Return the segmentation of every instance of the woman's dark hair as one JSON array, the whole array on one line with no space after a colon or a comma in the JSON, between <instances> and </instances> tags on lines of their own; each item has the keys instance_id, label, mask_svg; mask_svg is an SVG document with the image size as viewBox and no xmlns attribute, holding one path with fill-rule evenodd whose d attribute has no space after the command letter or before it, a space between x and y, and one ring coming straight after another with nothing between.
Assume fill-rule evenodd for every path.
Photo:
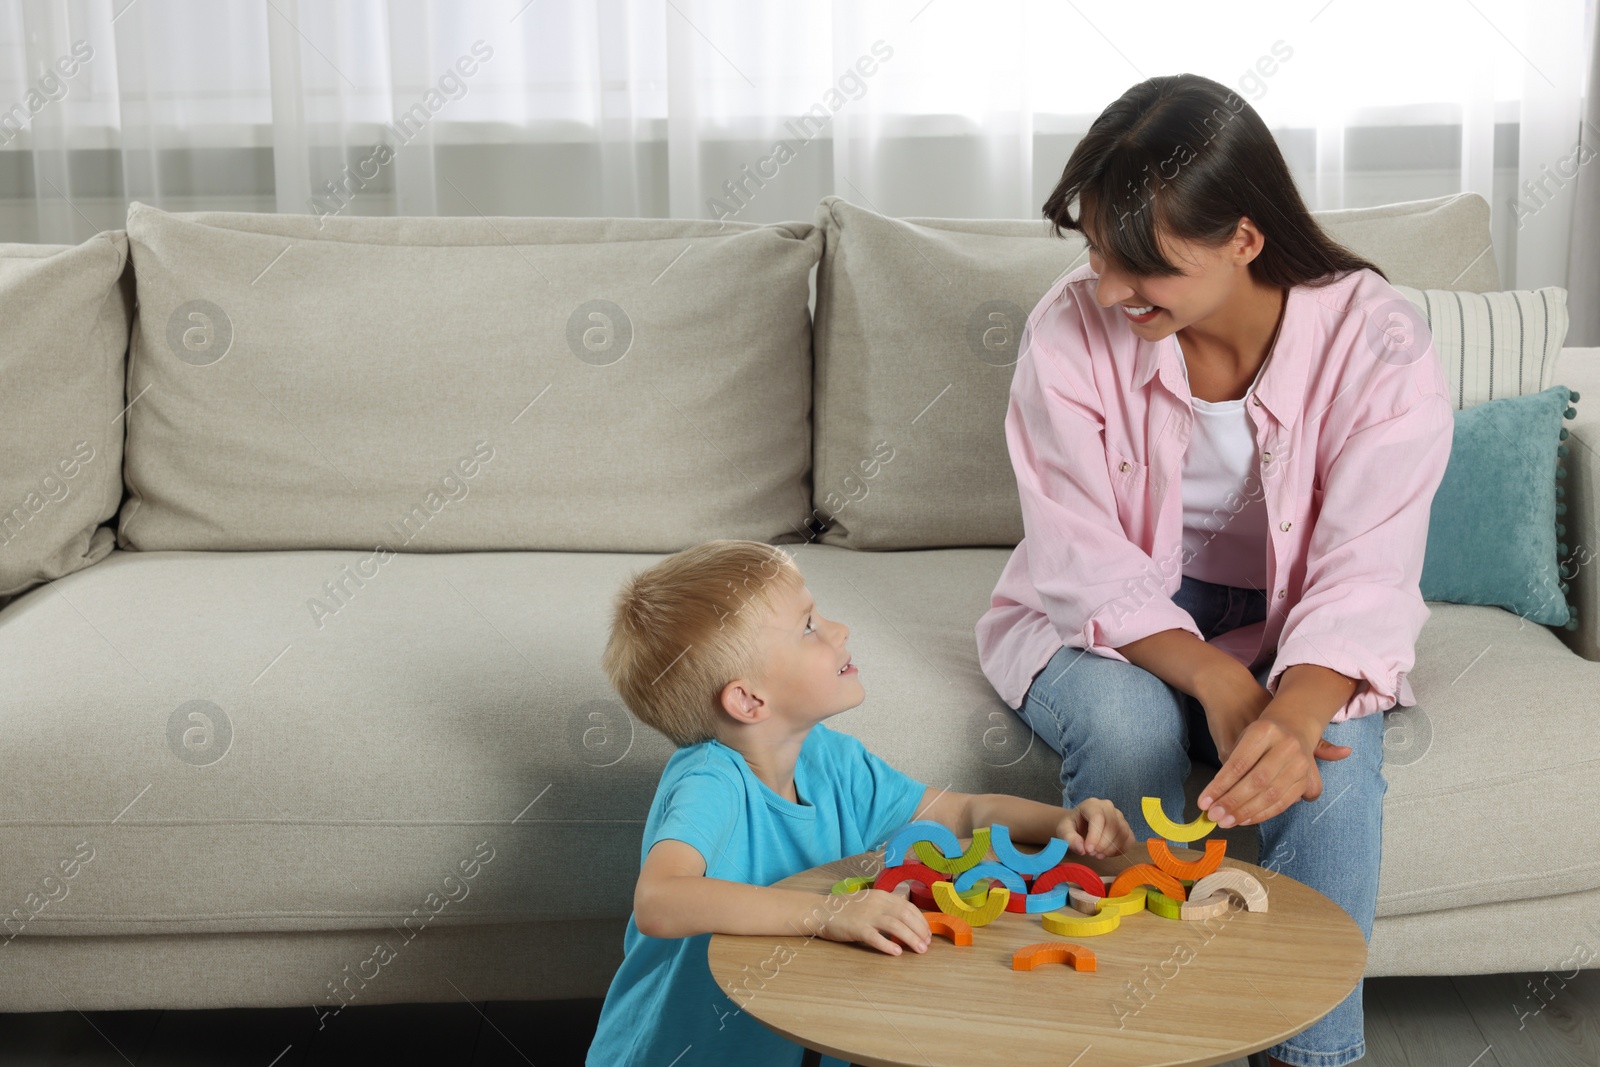
<instances>
[{"instance_id":1,"label":"woman's dark hair","mask_svg":"<svg viewBox=\"0 0 1600 1067\"><path fill-rule=\"evenodd\" d=\"M1162 255L1155 235L1157 227L1170 236L1217 248L1233 237L1241 218L1247 215L1266 238L1263 250L1247 265L1257 283L1279 286L1326 283L1345 272L1367 267L1388 280L1382 269L1331 239L1308 212L1273 136L1249 103L1225 86L1204 76L1185 73L1151 78L1130 88L1096 118L1067 161L1059 182L1042 207L1058 238L1064 229L1084 232L1067 205L1087 191L1099 255L1135 276L1175 276L1184 272Z\"/></svg>"}]
</instances>

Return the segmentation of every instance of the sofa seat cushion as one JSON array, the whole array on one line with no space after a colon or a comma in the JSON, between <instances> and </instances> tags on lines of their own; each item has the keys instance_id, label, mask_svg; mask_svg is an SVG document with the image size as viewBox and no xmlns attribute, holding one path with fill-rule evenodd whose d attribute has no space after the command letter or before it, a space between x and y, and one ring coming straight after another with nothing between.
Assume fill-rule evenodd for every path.
<instances>
[{"instance_id":1,"label":"sofa seat cushion","mask_svg":"<svg viewBox=\"0 0 1600 1067\"><path fill-rule=\"evenodd\" d=\"M611 599L626 577L662 556L612 553L398 553L379 565L368 553L329 551L236 553L114 551L102 563L16 599L0 616L8 683L1 689L0 900L62 895L10 930L24 935L337 929L626 916L630 911L644 821L671 744L627 714L599 668ZM971 626L1004 559L986 552L884 558L813 546L801 550L819 602L858 629L851 644L875 699L830 721L930 781L1053 797L1056 762L1038 746L1019 767L1006 752L1033 736L1014 718L998 732L1000 706L977 667ZM69 879L59 865L92 852ZM957 576L935 585L925 581L935 567ZM987 730L993 766L977 758Z\"/></svg>"},{"instance_id":2,"label":"sofa seat cushion","mask_svg":"<svg viewBox=\"0 0 1600 1067\"><path fill-rule=\"evenodd\" d=\"M599 669L610 599L625 578L662 557L619 553L399 553L378 564L371 554L331 551L235 553L113 551L103 562L22 595L0 612L8 684L1 688L0 896L14 904L4 936L385 928L627 916L646 812L672 746L626 713ZM1600 842L1592 821L1600 666L1577 658L1544 629L1497 609L1438 604L1423 633L1412 682L1432 736L1420 758L1389 771L1380 915L1581 891L1600 884ZM1059 803L1059 760L992 692L977 663L973 627L1009 554L1004 548L868 553L812 544L793 550L820 607L848 625L867 700L828 721L922 782L967 792L1003 792Z\"/></svg>"},{"instance_id":3,"label":"sofa seat cushion","mask_svg":"<svg viewBox=\"0 0 1600 1067\"><path fill-rule=\"evenodd\" d=\"M1591 816L1600 798L1600 664L1576 656L1551 630L1498 607L1427 602L1431 615L1419 636L1411 681L1418 705L1391 715L1386 731L1384 846L1377 915L1396 915L1577 892L1600 886L1600 825Z\"/></svg>"}]
</instances>

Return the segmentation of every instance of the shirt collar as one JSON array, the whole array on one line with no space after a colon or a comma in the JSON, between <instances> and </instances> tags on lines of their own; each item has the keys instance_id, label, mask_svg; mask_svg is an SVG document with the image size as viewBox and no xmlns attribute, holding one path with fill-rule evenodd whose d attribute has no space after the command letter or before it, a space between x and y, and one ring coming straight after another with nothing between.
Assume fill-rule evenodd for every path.
<instances>
[{"instance_id":1,"label":"shirt collar","mask_svg":"<svg viewBox=\"0 0 1600 1067\"><path fill-rule=\"evenodd\" d=\"M1303 399L1307 364L1306 354L1293 351L1304 342L1307 333L1301 320L1306 312L1304 304L1306 297L1300 286L1290 286L1288 292L1282 323L1272 357L1262 371L1252 394L1280 425L1292 425L1299 413ZM1173 383L1182 382L1184 373L1175 336L1171 335L1152 343L1137 338L1133 386L1143 389L1165 367Z\"/></svg>"}]
</instances>

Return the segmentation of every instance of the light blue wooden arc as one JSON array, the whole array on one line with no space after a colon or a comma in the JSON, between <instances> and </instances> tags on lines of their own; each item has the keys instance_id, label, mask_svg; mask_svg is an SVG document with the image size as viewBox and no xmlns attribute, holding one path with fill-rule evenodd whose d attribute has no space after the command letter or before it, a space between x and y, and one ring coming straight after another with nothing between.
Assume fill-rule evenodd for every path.
<instances>
[{"instance_id":1,"label":"light blue wooden arc","mask_svg":"<svg viewBox=\"0 0 1600 1067\"><path fill-rule=\"evenodd\" d=\"M954 832L944 825L933 820L916 820L902 826L890 839L887 846L884 861L886 867L900 866L905 860L905 853L918 841L929 841L947 857L952 858L961 856L964 850Z\"/></svg>"},{"instance_id":2,"label":"light blue wooden arc","mask_svg":"<svg viewBox=\"0 0 1600 1067\"><path fill-rule=\"evenodd\" d=\"M1008 827L1002 824L994 824L991 828L991 847L1000 863L1021 874L1032 875L1040 874L1061 862L1068 853L1068 841L1054 837L1038 854L1024 855L1017 850L1011 840Z\"/></svg>"},{"instance_id":3,"label":"light blue wooden arc","mask_svg":"<svg viewBox=\"0 0 1600 1067\"><path fill-rule=\"evenodd\" d=\"M999 863L991 861L978 864L957 876L954 887L958 894L971 889L979 879L990 878L998 880L1016 895L1026 895L1027 891L1026 883L1019 873Z\"/></svg>"}]
</instances>

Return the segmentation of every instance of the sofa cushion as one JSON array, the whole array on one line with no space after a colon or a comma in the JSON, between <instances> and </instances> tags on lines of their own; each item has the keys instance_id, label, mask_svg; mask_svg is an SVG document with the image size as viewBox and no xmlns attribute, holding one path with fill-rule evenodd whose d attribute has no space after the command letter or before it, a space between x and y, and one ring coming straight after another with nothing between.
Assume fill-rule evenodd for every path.
<instances>
[{"instance_id":1,"label":"sofa cushion","mask_svg":"<svg viewBox=\"0 0 1600 1067\"><path fill-rule=\"evenodd\" d=\"M1561 559L1567 555L1566 524L1558 521L1557 494L1565 475L1558 462L1571 452L1561 441L1568 434L1562 422L1577 415L1572 391L1560 384L1525 396L1506 396L1454 412L1454 427L1448 464L1431 503L1419 589L1424 599L1501 607L1538 624L1578 627L1568 605Z\"/></svg>"},{"instance_id":2,"label":"sofa cushion","mask_svg":"<svg viewBox=\"0 0 1600 1067\"><path fill-rule=\"evenodd\" d=\"M1566 288L1551 286L1539 289L1475 293L1456 290L1426 290L1396 285L1395 289L1414 305L1444 365L1452 403L1458 410L1499 398L1522 396L1546 389L1558 381L1559 358L1569 327Z\"/></svg>"},{"instance_id":3,"label":"sofa cushion","mask_svg":"<svg viewBox=\"0 0 1600 1067\"><path fill-rule=\"evenodd\" d=\"M94 567L22 596L0 613L10 683L0 691L0 855L0 899L21 902L59 892L61 863L92 849L66 894L8 934L110 934L373 928L626 916L630 910L644 820L671 744L627 715L599 669L611 596L625 578L661 557L619 553L397 553L357 586L358 553L115 552ZM1548 631L1493 608L1436 605L1419 643L1411 739L1388 769L1380 915L1581 891L1600 884L1600 823L1550 814L1591 810L1600 726L1591 706L1600 668L1569 653ZM1010 553L1000 548L865 554L815 544L796 546L795 558L824 611L848 624L867 699L828 721L921 782L968 792L1003 792L1059 804L1059 759L993 692L978 666L972 629ZM305 604L334 582L348 587L348 604L319 628Z\"/></svg>"},{"instance_id":4,"label":"sofa cushion","mask_svg":"<svg viewBox=\"0 0 1600 1067\"><path fill-rule=\"evenodd\" d=\"M1006 220L892 219L830 195L819 206L817 220L827 239L818 276L815 322L816 422L813 503L816 519L830 524L820 541L864 550L1017 544L1023 536L1021 510L1004 435L1004 422L1021 331L1029 314L1057 279L1084 261L1081 236L1051 237L1047 221ZM1382 267L1393 284L1436 289L1499 290L1486 202L1473 192L1431 200L1312 213L1331 236Z\"/></svg>"},{"instance_id":5,"label":"sofa cushion","mask_svg":"<svg viewBox=\"0 0 1600 1067\"><path fill-rule=\"evenodd\" d=\"M0 899L20 902L85 841L94 854L62 903L44 908L19 934L196 932L398 926L433 895L446 899L432 923L578 919L629 914L645 817L672 745L626 713L600 668L611 599L626 577L661 558L621 553L397 553L356 586L361 554L331 551L238 553L116 551L98 566L20 598L0 614L10 677L0 693L0 856ZM971 626L1004 559L990 550L884 557L805 545L798 551L816 597L857 629L851 643L872 698L830 721L923 780L1058 799L1054 760L993 694L977 665ZM348 586L349 603L319 628L306 604L333 582ZM495 857L474 880L463 877L484 841Z\"/></svg>"},{"instance_id":6,"label":"sofa cushion","mask_svg":"<svg viewBox=\"0 0 1600 1067\"><path fill-rule=\"evenodd\" d=\"M122 500L124 378L132 300L127 238L123 231L106 231L78 245L0 244L0 385L7 405L0 426L0 604L9 596L98 562L111 551L115 537L108 525Z\"/></svg>"},{"instance_id":7,"label":"sofa cushion","mask_svg":"<svg viewBox=\"0 0 1600 1067\"><path fill-rule=\"evenodd\" d=\"M1549 897L1600 887L1600 824L1588 815L1595 808L1600 727L1595 694L1600 691L1600 665L1575 656L1551 630L1496 607L1427 602L1431 614L1419 637L1411 680L1418 705L1390 712L1386 723L1384 837L1378 915L1399 915L1494 902Z\"/></svg>"},{"instance_id":8,"label":"sofa cushion","mask_svg":"<svg viewBox=\"0 0 1600 1067\"><path fill-rule=\"evenodd\" d=\"M228 213L171 214L135 203L128 218L140 307L131 350L127 475L130 496L119 517L119 546L149 551L342 548L423 551L526 549L668 552L713 536L799 542L807 537L810 381L808 278L823 245L810 223L766 225L659 219L374 218Z\"/></svg>"}]
</instances>

